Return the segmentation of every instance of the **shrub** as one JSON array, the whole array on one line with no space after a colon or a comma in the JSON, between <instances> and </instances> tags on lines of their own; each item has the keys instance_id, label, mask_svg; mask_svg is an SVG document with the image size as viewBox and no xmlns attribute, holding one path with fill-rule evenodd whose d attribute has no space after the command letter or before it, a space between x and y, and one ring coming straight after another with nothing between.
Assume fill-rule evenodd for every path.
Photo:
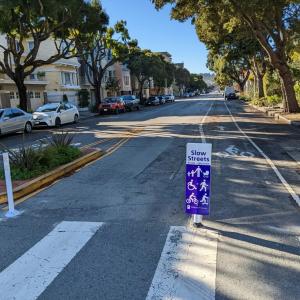
<instances>
[{"instance_id":1,"label":"shrub","mask_svg":"<svg viewBox=\"0 0 300 300\"><path fill-rule=\"evenodd\" d=\"M48 145L55 147L59 147L70 146L73 140L74 136L75 135L68 133L70 132L61 131L61 132L53 134L52 136L46 139L47 140L42 143L50 144Z\"/></svg>"},{"instance_id":2,"label":"shrub","mask_svg":"<svg viewBox=\"0 0 300 300\"><path fill-rule=\"evenodd\" d=\"M81 155L81 150L70 145L73 137L69 133L64 133L57 137L54 135L52 139L48 139L48 142L45 147L45 142L41 143L40 147L36 149L31 146L24 146L24 144L16 150L11 150L4 146L1 147L9 153L11 166L11 175L13 180L24 180L39 176L57 167L73 161ZM0 178L4 180L4 172L0 168Z\"/></svg>"},{"instance_id":3,"label":"shrub","mask_svg":"<svg viewBox=\"0 0 300 300\"><path fill-rule=\"evenodd\" d=\"M31 146L25 146L24 143L21 146L14 150L10 150L7 146L1 145L1 148L8 153L10 157L10 161L12 168L17 168L21 170L26 170L30 171L34 170L39 163L42 158L42 156L41 145L37 150L35 149Z\"/></svg>"}]
</instances>

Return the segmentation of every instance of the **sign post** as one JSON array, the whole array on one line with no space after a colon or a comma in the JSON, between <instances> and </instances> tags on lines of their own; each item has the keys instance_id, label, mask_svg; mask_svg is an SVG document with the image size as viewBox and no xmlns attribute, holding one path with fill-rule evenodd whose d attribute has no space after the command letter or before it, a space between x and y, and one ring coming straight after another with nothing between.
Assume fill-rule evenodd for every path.
<instances>
[{"instance_id":1,"label":"sign post","mask_svg":"<svg viewBox=\"0 0 300 300\"><path fill-rule=\"evenodd\" d=\"M185 203L186 213L194 215L194 225L198 227L202 225L202 215L209 215L210 211L211 182L211 162L212 144L202 143L188 143L186 150L186 199Z\"/></svg>"},{"instance_id":2,"label":"sign post","mask_svg":"<svg viewBox=\"0 0 300 300\"><path fill-rule=\"evenodd\" d=\"M16 216L20 213L16 210L15 209L13 195L13 191L11 177L10 166L9 161L9 157L8 153L3 153L3 161L5 177L6 186L7 196L8 206L9 210L8 211L5 215L7 218L11 218Z\"/></svg>"}]
</instances>

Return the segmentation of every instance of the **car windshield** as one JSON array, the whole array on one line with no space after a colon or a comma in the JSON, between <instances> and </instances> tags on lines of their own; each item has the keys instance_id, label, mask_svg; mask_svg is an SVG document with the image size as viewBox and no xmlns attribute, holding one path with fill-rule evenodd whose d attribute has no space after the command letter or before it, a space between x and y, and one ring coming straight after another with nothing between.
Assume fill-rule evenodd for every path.
<instances>
[{"instance_id":1,"label":"car windshield","mask_svg":"<svg viewBox=\"0 0 300 300\"><path fill-rule=\"evenodd\" d=\"M106 101L104 102L109 103L113 103L117 102L117 98L108 98L104 100Z\"/></svg>"},{"instance_id":2,"label":"car windshield","mask_svg":"<svg viewBox=\"0 0 300 300\"><path fill-rule=\"evenodd\" d=\"M125 101L131 101L135 99L133 96L124 96L121 98Z\"/></svg>"},{"instance_id":3,"label":"car windshield","mask_svg":"<svg viewBox=\"0 0 300 300\"><path fill-rule=\"evenodd\" d=\"M157 98L155 97L150 97L149 100L155 100Z\"/></svg>"},{"instance_id":4,"label":"car windshield","mask_svg":"<svg viewBox=\"0 0 300 300\"><path fill-rule=\"evenodd\" d=\"M0 110L0 118L1 118L4 112L4 110Z\"/></svg>"},{"instance_id":5,"label":"car windshield","mask_svg":"<svg viewBox=\"0 0 300 300\"><path fill-rule=\"evenodd\" d=\"M57 104L48 104L43 106L42 106L37 109L36 111L39 112L52 112L56 111L59 105Z\"/></svg>"}]
</instances>

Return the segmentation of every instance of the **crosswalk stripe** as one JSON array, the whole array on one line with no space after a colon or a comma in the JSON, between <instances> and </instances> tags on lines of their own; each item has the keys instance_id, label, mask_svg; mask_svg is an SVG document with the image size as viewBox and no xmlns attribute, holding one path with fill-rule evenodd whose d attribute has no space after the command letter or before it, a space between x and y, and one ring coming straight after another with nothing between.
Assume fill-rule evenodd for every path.
<instances>
[{"instance_id":1,"label":"crosswalk stripe","mask_svg":"<svg viewBox=\"0 0 300 300\"><path fill-rule=\"evenodd\" d=\"M188 299L190 300L215 299L216 262L217 250L217 234L209 230L189 229L185 227L177 226L172 226L168 234L166 242L164 247L155 273L146 300L184 300Z\"/></svg>"},{"instance_id":2,"label":"crosswalk stripe","mask_svg":"<svg viewBox=\"0 0 300 300\"><path fill-rule=\"evenodd\" d=\"M60 223L46 236L20 257L13 263L0 273L0 299L11 300L9 299L20 300L29 300L36 299L58 275L72 259L92 237L103 224L94 222L68 222L64 221Z\"/></svg>"}]
</instances>

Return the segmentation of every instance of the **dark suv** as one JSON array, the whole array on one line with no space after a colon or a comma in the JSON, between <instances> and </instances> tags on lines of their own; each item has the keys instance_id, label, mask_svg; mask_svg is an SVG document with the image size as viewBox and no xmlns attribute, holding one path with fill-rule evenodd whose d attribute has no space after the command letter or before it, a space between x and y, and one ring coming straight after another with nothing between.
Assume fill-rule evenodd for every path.
<instances>
[{"instance_id":1,"label":"dark suv","mask_svg":"<svg viewBox=\"0 0 300 300\"><path fill-rule=\"evenodd\" d=\"M140 104L140 100L135 97L137 96L131 95L124 95L119 97L124 101L126 110L131 111L135 110L134 109L138 110L140 109L139 102Z\"/></svg>"}]
</instances>

